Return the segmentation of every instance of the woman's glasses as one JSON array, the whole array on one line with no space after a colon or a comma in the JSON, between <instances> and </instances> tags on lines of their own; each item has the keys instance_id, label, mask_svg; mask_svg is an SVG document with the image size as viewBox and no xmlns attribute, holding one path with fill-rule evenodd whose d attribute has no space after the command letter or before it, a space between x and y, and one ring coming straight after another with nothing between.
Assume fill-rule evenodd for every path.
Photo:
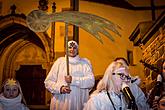
<instances>
[{"instance_id":1,"label":"woman's glasses","mask_svg":"<svg viewBox=\"0 0 165 110\"><path fill-rule=\"evenodd\" d=\"M119 75L122 80L131 80L131 77L127 75L126 75L123 73L114 73L111 75Z\"/></svg>"}]
</instances>

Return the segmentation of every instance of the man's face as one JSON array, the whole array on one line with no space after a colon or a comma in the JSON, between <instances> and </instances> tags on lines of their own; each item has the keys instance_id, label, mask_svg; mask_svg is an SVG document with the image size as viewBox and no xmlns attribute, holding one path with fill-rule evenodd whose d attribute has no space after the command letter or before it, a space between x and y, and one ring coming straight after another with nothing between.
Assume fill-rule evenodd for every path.
<instances>
[{"instance_id":1,"label":"man's face","mask_svg":"<svg viewBox=\"0 0 165 110\"><path fill-rule=\"evenodd\" d=\"M16 98L18 96L19 92L19 90L17 86L15 85L11 85L13 86L6 85L4 88L4 92L3 93L4 97L9 98L9 99Z\"/></svg>"},{"instance_id":2,"label":"man's face","mask_svg":"<svg viewBox=\"0 0 165 110\"><path fill-rule=\"evenodd\" d=\"M78 53L78 48L74 42L71 42L68 46L68 55L71 57L75 57Z\"/></svg>"}]
</instances>

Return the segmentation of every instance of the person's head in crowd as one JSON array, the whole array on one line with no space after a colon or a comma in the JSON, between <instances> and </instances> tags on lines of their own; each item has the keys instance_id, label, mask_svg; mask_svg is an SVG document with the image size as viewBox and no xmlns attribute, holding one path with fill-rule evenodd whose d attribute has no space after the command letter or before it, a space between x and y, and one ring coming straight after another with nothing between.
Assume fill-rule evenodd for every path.
<instances>
[{"instance_id":1,"label":"person's head in crowd","mask_svg":"<svg viewBox=\"0 0 165 110\"><path fill-rule=\"evenodd\" d=\"M117 59L116 57L114 61L121 63L125 66L126 69L129 74L129 75L131 78L132 83L134 83L138 85L141 83L141 78L140 80L139 76L136 76L132 77L130 73L129 66L129 64L127 60L123 57L117 57Z\"/></svg>"},{"instance_id":2,"label":"person's head in crowd","mask_svg":"<svg viewBox=\"0 0 165 110\"><path fill-rule=\"evenodd\" d=\"M158 110L165 110L165 94L161 96L158 101Z\"/></svg>"},{"instance_id":3,"label":"person's head in crowd","mask_svg":"<svg viewBox=\"0 0 165 110\"><path fill-rule=\"evenodd\" d=\"M117 57L117 59L116 57L114 61L122 63L125 67L128 67L129 65L128 61L123 57Z\"/></svg>"},{"instance_id":4,"label":"person's head in crowd","mask_svg":"<svg viewBox=\"0 0 165 110\"><path fill-rule=\"evenodd\" d=\"M23 103L26 104L25 99L24 101L23 94L21 88L21 87L18 81L12 78L8 78L10 79L5 80L2 85L1 92L2 95L7 99L13 99L17 97L21 97Z\"/></svg>"},{"instance_id":5,"label":"person's head in crowd","mask_svg":"<svg viewBox=\"0 0 165 110\"><path fill-rule=\"evenodd\" d=\"M19 95L20 91L18 86L19 84L15 81L17 80L9 79L4 83L3 89L3 93L4 97L9 98L10 99L15 98Z\"/></svg>"},{"instance_id":6,"label":"person's head in crowd","mask_svg":"<svg viewBox=\"0 0 165 110\"><path fill-rule=\"evenodd\" d=\"M117 57L117 59L116 57L114 61L121 63L123 64L121 65L125 65L124 66L127 70L127 72L130 73L129 68L129 64L127 60L123 57ZM130 75L131 74L129 74L129 75Z\"/></svg>"},{"instance_id":7,"label":"person's head in crowd","mask_svg":"<svg viewBox=\"0 0 165 110\"><path fill-rule=\"evenodd\" d=\"M129 73L127 71L125 67L126 66L119 62L115 62L115 61L111 63L106 70L104 75L103 77L98 84L97 89L97 91L107 90L108 91L120 92L120 91L122 87L122 83L124 82L129 83L131 78L129 77Z\"/></svg>"},{"instance_id":8,"label":"person's head in crowd","mask_svg":"<svg viewBox=\"0 0 165 110\"><path fill-rule=\"evenodd\" d=\"M78 55L78 45L76 41L71 40L71 41L68 42L68 54L70 57L74 57Z\"/></svg>"},{"instance_id":9,"label":"person's head in crowd","mask_svg":"<svg viewBox=\"0 0 165 110\"><path fill-rule=\"evenodd\" d=\"M0 96L0 110L29 110L29 108L27 106L25 99L24 99L20 84L19 83L18 81L12 78L9 78L5 80L2 85Z\"/></svg>"}]
</instances>

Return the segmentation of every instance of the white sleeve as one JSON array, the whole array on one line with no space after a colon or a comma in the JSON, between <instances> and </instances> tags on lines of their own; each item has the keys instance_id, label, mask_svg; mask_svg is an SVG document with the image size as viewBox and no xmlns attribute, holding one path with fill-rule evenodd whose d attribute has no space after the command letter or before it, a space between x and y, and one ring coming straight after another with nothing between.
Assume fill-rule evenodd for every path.
<instances>
[{"instance_id":1,"label":"white sleeve","mask_svg":"<svg viewBox=\"0 0 165 110\"><path fill-rule=\"evenodd\" d=\"M99 110L96 106L93 99L90 99L87 101L88 102L84 104L84 106L83 110Z\"/></svg>"},{"instance_id":2,"label":"white sleeve","mask_svg":"<svg viewBox=\"0 0 165 110\"><path fill-rule=\"evenodd\" d=\"M1 103L0 106L0 110L3 110L2 105Z\"/></svg>"},{"instance_id":3,"label":"white sleeve","mask_svg":"<svg viewBox=\"0 0 165 110\"><path fill-rule=\"evenodd\" d=\"M84 63L85 62L86 63L83 69L83 72L84 76L82 77L83 76L79 77L74 77L73 75L72 80L71 86L72 85L76 85L80 87L81 88L92 88L94 86L95 82L93 71L91 63L90 64L89 60L85 59Z\"/></svg>"},{"instance_id":4,"label":"white sleeve","mask_svg":"<svg viewBox=\"0 0 165 110\"><path fill-rule=\"evenodd\" d=\"M64 83L62 82L57 82L58 75L59 73L60 59L57 59L57 60L53 65L44 82L45 84L45 86L51 93L56 94L60 94L60 89L63 84L64 86Z\"/></svg>"},{"instance_id":5,"label":"white sleeve","mask_svg":"<svg viewBox=\"0 0 165 110\"><path fill-rule=\"evenodd\" d=\"M134 86L133 92L134 90L133 94L134 92L134 96L136 101L136 105L137 105L139 110L149 110L149 106L147 102L147 100L142 90L135 84L131 85Z\"/></svg>"}]
</instances>

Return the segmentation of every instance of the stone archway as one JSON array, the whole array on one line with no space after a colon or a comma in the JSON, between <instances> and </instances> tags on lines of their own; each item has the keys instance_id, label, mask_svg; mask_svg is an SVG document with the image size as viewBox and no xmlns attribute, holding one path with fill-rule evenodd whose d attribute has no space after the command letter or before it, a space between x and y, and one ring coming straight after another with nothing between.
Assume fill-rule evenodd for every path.
<instances>
[{"instance_id":1,"label":"stone archway","mask_svg":"<svg viewBox=\"0 0 165 110\"><path fill-rule=\"evenodd\" d=\"M0 29L1 27L0 34L0 63L1 61L0 68L0 83L7 78L11 77L19 80L22 86L25 95L27 99L28 104L40 104L44 105L46 102L45 95L46 97L46 91L44 87L44 83L43 82L50 67L50 49L49 45L50 39L45 33L35 33L28 29L26 25L25 18L16 14L14 15L9 15L5 17L0 20ZM25 89L28 85L28 84L32 85L35 81L36 82L32 89L29 88L31 92L26 92ZM29 69L30 73L28 75L27 72ZM37 89L41 91L42 92L37 91ZM28 97L31 96L33 97Z\"/></svg>"}]
</instances>

